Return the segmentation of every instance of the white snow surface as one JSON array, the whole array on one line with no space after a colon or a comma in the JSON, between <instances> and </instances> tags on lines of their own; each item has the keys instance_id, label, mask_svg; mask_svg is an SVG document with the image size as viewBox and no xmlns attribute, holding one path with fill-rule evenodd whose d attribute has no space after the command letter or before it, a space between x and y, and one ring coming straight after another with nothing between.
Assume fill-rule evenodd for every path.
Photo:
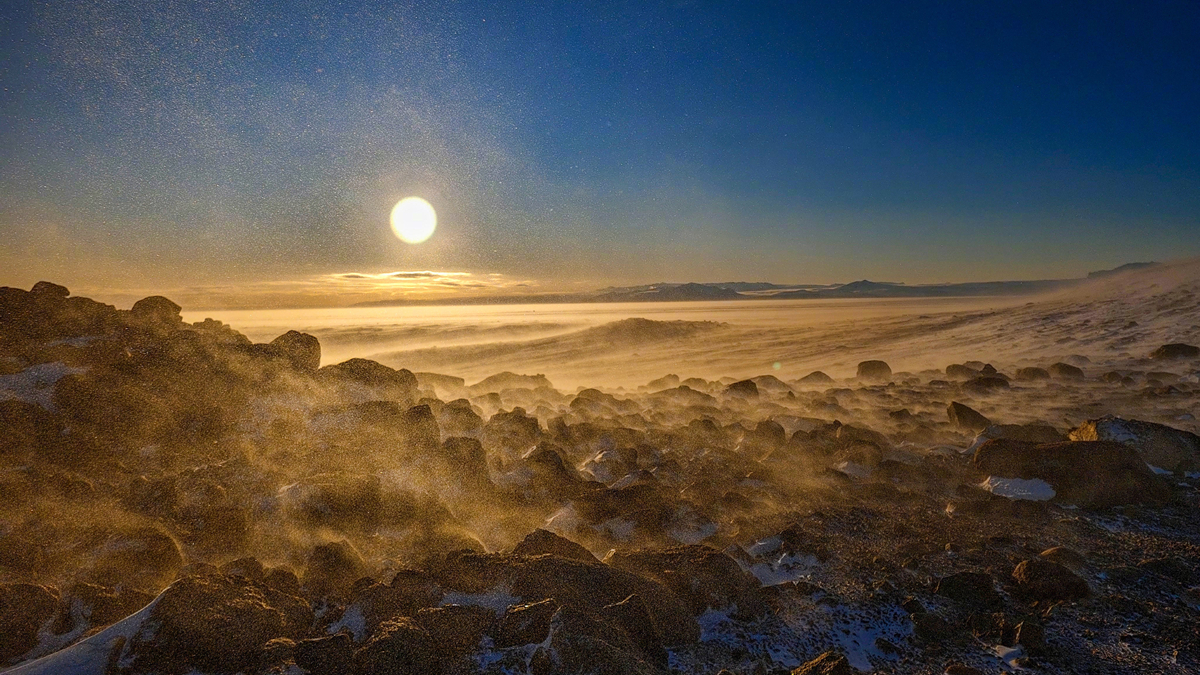
<instances>
[{"instance_id":1,"label":"white snow surface","mask_svg":"<svg viewBox=\"0 0 1200 675\"><path fill-rule=\"evenodd\" d=\"M485 593L470 594L454 591L446 593L441 602L441 606L453 605L486 607L498 615L502 614L511 606L522 604L522 599L512 595L506 586L501 585Z\"/></svg>"},{"instance_id":2,"label":"white snow surface","mask_svg":"<svg viewBox=\"0 0 1200 675\"><path fill-rule=\"evenodd\" d=\"M798 598L796 602L779 615L748 624L731 620L728 610L719 611L709 610L698 618L702 631L701 644L696 647L684 647L671 651L672 669L687 673L710 673L716 671L715 664L706 663L705 652L715 646L737 647L757 658L767 657L778 666L794 668L813 658L834 643L845 654L850 664L856 671L869 672L896 658L881 650L876 640L883 638L895 644L902 644L909 640L912 630L907 614L894 605L884 607L859 604L839 604L817 603L811 598Z\"/></svg>"},{"instance_id":3,"label":"white snow surface","mask_svg":"<svg viewBox=\"0 0 1200 675\"><path fill-rule=\"evenodd\" d=\"M55 386L62 377L86 372L87 368L79 367L71 367L61 362L52 362L33 365L19 372L0 376L0 400L15 399L38 405L49 411L55 411L52 398Z\"/></svg>"},{"instance_id":4,"label":"white snow surface","mask_svg":"<svg viewBox=\"0 0 1200 675\"><path fill-rule=\"evenodd\" d=\"M979 486L994 494L1017 500L1046 501L1051 499L1057 494L1050 484L1040 479L1025 479L990 476Z\"/></svg>"},{"instance_id":5,"label":"white snow surface","mask_svg":"<svg viewBox=\"0 0 1200 675\"><path fill-rule=\"evenodd\" d=\"M367 637L366 622L360 605L356 604L350 604L346 609L341 617L326 629L327 634L333 635L344 629L349 630L352 636L354 642L361 642Z\"/></svg>"},{"instance_id":6,"label":"white snow surface","mask_svg":"<svg viewBox=\"0 0 1200 675\"><path fill-rule=\"evenodd\" d=\"M126 643L143 628L158 600L156 597L152 602L142 609L98 633L71 646L38 659L21 664L2 672L6 675L104 675L112 652L118 640L123 638Z\"/></svg>"}]
</instances>

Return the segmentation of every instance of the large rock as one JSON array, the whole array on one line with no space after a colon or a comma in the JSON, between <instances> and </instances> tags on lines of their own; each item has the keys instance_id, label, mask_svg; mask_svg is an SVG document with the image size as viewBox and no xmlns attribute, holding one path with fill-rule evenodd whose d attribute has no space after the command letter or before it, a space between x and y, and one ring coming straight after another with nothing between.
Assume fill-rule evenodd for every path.
<instances>
[{"instance_id":1,"label":"large rock","mask_svg":"<svg viewBox=\"0 0 1200 675\"><path fill-rule=\"evenodd\" d=\"M652 550L613 551L604 559L608 564L661 582L686 601L695 615L700 615L708 609L722 609L735 604L742 613L761 602L757 593L761 586L757 579L742 570L734 560L718 550L703 545L686 545L666 549Z\"/></svg>"},{"instance_id":2,"label":"large rock","mask_svg":"<svg viewBox=\"0 0 1200 675\"><path fill-rule=\"evenodd\" d=\"M0 666L6 665L32 650L38 643L38 635L40 628L54 617L58 609L59 595L55 589L38 585L19 583L17 584L0 584Z\"/></svg>"},{"instance_id":3,"label":"large rock","mask_svg":"<svg viewBox=\"0 0 1200 675\"><path fill-rule=\"evenodd\" d=\"M355 586L355 592L350 604L347 608L348 613L352 611L363 617L363 628L367 634L373 633L384 621L397 616L415 616L421 609L435 607L442 598L442 593L433 579L424 573L414 570L402 570L395 575L389 585L374 583L369 585Z\"/></svg>"},{"instance_id":4,"label":"large rock","mask_svg":"<svg viewBox=\"0 0 1200 675\"><path fill-rule=\"evenodd\" d=\"M522 539L513 550L513 554L529 556L547 554L556 555L565 558L578 560L586 562L595 562L596 558L584 547L574 542L546 530L538 529Z\"/></svg>"},{"instance_id":5,"label":"large rock","mask_svg":"<svg viewBox=\"0 0 1200 675\"><path fill-rule=\"evenodd\" d=\"M754 398L759 395L759 389L757 384L751 379L731 383L724 391L727 395L733 395Z\"/></svg>"},{"instance_id":6,"label":"large rock","mask_svg":"<svg viewBox=\"0 0 1200 675\"><path fill-rule=\"evenodd\" d=\"M821 371L815 371L807 375L797 381L799 384L810 385L828 384L834 381L831 377Z\"/></svg>"},{"instance_id":7,"label":"large rock","mask_svg":"<svg viewBox=\"0 0 1200 675\"><path fill-rule=\"evenodd\" d=\"M39 281L30 289L30 294L36 298L41 299L49 298L56 299L65 299L70 295L70 291L66 287L46 281Z\"/></svg>"},{"instance_id":8,"label":"large rock","mask_svg":"<svg viewBox=\"0 0 1200 675\"><path fill-rule=\"evenodd\" d=\"M635 593L620 602L604 607L602 611L602 616L624 630L641 652L645 659L660 668L666 669L668 662L668 654L663 644L661 635L654 624L650 613L644 602Z\"/></svg>"},{"instance_id":9,"label":"large rock","mask_svg":"<svg viewBox=\"0 0 1200 675\"><path fill-rule=\"evenodd\" d=\"M354 664L357 671L363 673L436 673L440 671L437 661L436 646L430 634L413 619L408 617L398 617L382 623L362 648L354 654Z\"/></svg>"},{"instance_id":10,"label":"large rock","mask_svg":"<svg viewBox=\"0 0 1200 675\"><path fill-rule=\"evenodd\" d=\"M271 341L270 346L287 359L295 369L307 372L316 372L320 366L321 350L318 339L311 335L291 330Z\"/></svg>"},{"instance_id":11,"label":"large rock","mask_svg":"<svg viewBox=\"0 0 1200 675\"><path fill-rule=\"evenodd\" d=\"M152 325L167 326L182 324L181 307L167 298L160 296L151 296L137 301L132 307L130 312L132 317L139 322Z\"/></svg>"},{"instance_id":12,"label":"large rock","mask_svg":"<svg viewBox=\"0 0 1200 675\"><path fill-rule=\"evenodd\" d=\"M1086 581L1064 566L1046 559L1036 559L1020 562L1013 571L1012 576L1016 584L1017 594L1031 600L1066 601L1081 599L1088 596L1089 588Z\"/></svg>"},{"instance_id":13,"label":"large rock","mask_svg":"<svg viewBox=\"0 0 1200 675\"><path fill-rule=\"evenodd\" d=\"M307 592L314 597L341 597L355 581L366 576L368 572L366 565L358 551L345 539L315 546L309 555L303 578L303 585Z\"/></svg>"},{"instance_id":14,"label":"large rock","mask_svg":"<svg viewBox=\"0 0 1200 675\"><path fill-rule=\"evenodd\" d=\"M859 363L857 369L857 377L863 380L873 382L887 382L892 376L892 371L890 367L886 362L879 360L867 360Z\"/></svg>"},{"instance_id":15,"label":"large rock","mask_svg":"<svg viewBox=\"0 0 1200 675\"><path fill-rule=\"evenodd\" d=\"M452 604L445 606L421 609L414 618L418 624L428 632L433 639L435 651L443 658L452 658L471 653L478 647L482 638L495 621L495 615L492 610L485 607Z\"/></svg>"},{"instance_id":16,"label":"large rock","mask_svg":"<svg viewBox=\"0 0 1200 675\"><path fill-rule=\"evenodd\" d=\"M967 431L978 432L983 430L991 425L991 421L986 417L975 410L965 405L958 402L952 402L947 408L947 415L950 422L956 427Z\"/></svg>"},{"instance_id":17,"label":"large rock","mask_svg":"<svg viewBox=\"0 0 1200 675\"><path fill-rule=\"evenodd\" d=\"M641 650L635 641L619 626L599 615L581 611L568 607L561 607L552 619L547 653L550 672L567 673L608 673L628 675L655 675L661 672Z\"/></svg>"},{"instance_id":18,"label":"large rock","mask_svg":"<svg viewBox=\"0 0 1200 675\"><path fill-rule=\"evenodd\" d=\"M371 360L360 358L353 358L340 363L322 367L317 371L320 377L329 381L346 384L350 383L381 390L393 397L397 395L412 395L417 391L418 381L415 375L406 369L397 370ZM320 353L319 344L316 349L317 361L319 362Z\"/></svg>"},{"instance_id":19,"label":"large rock","mask_svg":"<svg viewBox=\"0 0 1200 675\"><path fill-rule=\"evenodd\" d=\"M992 425L983 430L980 436L986 440L998 438L1004 438L1035 443L1054 443L1068 440L1067 436L1063 434L1056 429L1047 425L1037 424L1016 425L1012 424L1003 424L1001 425Z\"/></svg>"},{"instance_id":20,"label":"large rock","mask_svg":"<svg viewBox=\"0 0 1200 675\"><path fill-rule=\"evenodd\" d=\"M314 475L281 488L278 493L278 498L285 514L292 520L309 527L323 527L350 532L372 532L380 525L384 510L384 500L380 477L376 475L341 473L328 473Z\"/></svg>"},{"instance_id":21,"label":"large rock","mask_svg":"<svg viewBox=\"0 0 1200 675\"><path fill-rule=\"evenodd\" d=\"M1084 371L1077 367L1072 365L1060 362L1050 366L1047 371L1053 379L1080 381L1085 379Z\"/></svg>"},{"instance_id":22,"label":"large rock","mask_svg":"<svg viewBox=\"0 0 1200 675\"><path fill-rule=\"evenodd\" d=\"M954 381L964 381L969 380L979 375L979 371L973 369L961 364L952 364L946 367L945 372L948 379Z\"/></svg>"},{"instance_id":23,"label":"large rock","mask_svg":"<svg viewBox=\"0 0 1200 675\"><path fill-rule=\"evenodd\" d=\"M1017 370L1015 376L1018 381L1032 381L1047 380L1051 378L1050 372L1045 369L1037 367L1025 367Z\"/></svg>"},{"instance_id":24,"label":"large rock","mask_svg":"<svg viewBox=\"0 0 1200 675\"><path fill-rule=\"evenodd\" d=\"M994 439L979 446L971 461L975 468L989 475L1008 478L1040 479L1050 484L1056 492L1055 500L1084 507L1097 508L1124 504L1161 502L1169 498L1169 489L1148 467L1136 451L1124 444L1106 441L1084 441L1038 444L1006 439Z\"/></svg>"},{"instance_id":25,"label":"large rock","mask_svg":"<svg viewBox=\"0 0 1200 675\"><path fill-rule=\"evenodd\" d=\"M962 384L963 390L979 395L984 395L992 393L998 390L1006 389L1010 386L1008 380L1003 377L995 375L981 375L972 379Z\"/></svg>"},{"instance_id":26,"label":"large rock","mask_svg":"<svg viewBox=\"0 0 1200 675\"><path fill-rule=\"evenodd\" d=\"M1128 420L1113 416L1107 416L1094 420L1089 420L1070 432L1071 441L1111 441L1125 444L1135 449L1148 464L1175 472L1195 471L1200 469L1200 437L1195 434L1159 424L1135 420Z\"/></svg>"},{"instance_id":27,"label":"large rock","mask_svg":"<svg viewBox=\"0 0 1200 675\"><path fill-rule=\"evenodd\" d=\"M186 673L195 671L221 673L250 672L256 666L261 647L274 638L299 639L313 621L313 611L304 600L236 576L209 575L182 579L163 592L152 609L149 618L131 638L126 653L134 672Z\"/></svg>"},{"instance_id":28,"label":"large rock","mask_svg":"<svg viewBox=\"0 0 1200 675\"><path fill-rule=\"evenodd\" d=\"M1174 343L1164 345L1156 349L1149 355L1151 359L1159 360L1182 359L1191 359L1200 358L1200 347L1181 343Z\"/></svg>"},{"instance_id":29,"label":"large rock","mask_svg":"<svg viewBox=\"0 0 1200 675\"><path fill-rule=\"evenodd\" d=\"M666 645L671 646L694 643L700 636L699 626L688 607L678 596L660 582L600 563L566 559L551 554L531 557L500 554L483 554L461 551L450 554L432 572L442 588L469 593L485 593L504 586L509 594L528 602L554 598L559 605L597 614L606 606L620 602L634 593L643 599Z\"/></svg>"},{"instance_id":30,"label":"large rock","mask_svg":"<svg viewBox=\"0 0 1200 675\"><path fill-rule=\"evenodd\" d=\"M345 633L339 633L331 636L325 636L299 641L294 648L294 659L296 664L312 675L342 675L350 669L354 650L354 646L351 637Z\"/></svg>"},{"instance_id":31,"label":"large rock","mask_svg":"<svg viewBox=\"0 0 1200 675\"><path fill-rule=\"evenodd\" d=\"M549 633L551 620L560 607L552 598L537 602L510 606L498 621L493 632L494 643L497 648L505 648L527 644L542 643Z\"/></svg>"},{"instance_id":32,"label":"large rock","mask_svg":"<svg viewBox=\"0 0 1200 675\"><path fill-rule=\"evenodd\" d=\"M993 578L985 572L959 572L940 579L936 589L937 594L954 600L970 607L983 609L999 607L1003 601L994 588Z\"/></svg>"}]
</instances>

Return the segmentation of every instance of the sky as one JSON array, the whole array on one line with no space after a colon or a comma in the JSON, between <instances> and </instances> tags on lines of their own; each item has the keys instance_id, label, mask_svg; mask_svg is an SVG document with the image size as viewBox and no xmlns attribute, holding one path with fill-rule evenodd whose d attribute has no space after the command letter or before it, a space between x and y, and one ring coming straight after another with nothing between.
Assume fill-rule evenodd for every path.
<instances>
[{"instance_id":1,"label":"sky","mask_svg":"<svg viewBox=\"0 0 1200 675\"><path fill-rule=\"evenodd\" d=\"M1200 256L1200 4L1193 2L595 2L83 2L2 3L0 16L0 285L28 286L44 278L107 298L174 292L219 303L338 304L384 294L538 292L665 281L847 282L862 279L923 283L1075 277L1134 261ZM422 196L438 211L438 229L424 244L407 244L394 237L387 221L392 205L405 196Z\"/></svg>"}]
</instances>

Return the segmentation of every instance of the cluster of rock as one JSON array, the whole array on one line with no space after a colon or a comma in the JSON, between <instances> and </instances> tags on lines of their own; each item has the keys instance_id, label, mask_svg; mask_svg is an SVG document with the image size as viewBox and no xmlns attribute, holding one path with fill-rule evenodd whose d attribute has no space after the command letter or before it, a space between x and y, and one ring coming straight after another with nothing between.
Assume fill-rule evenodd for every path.
<instances>
[{"instance_id":1,"label":"cluster of rock","mask_svg":"<svg viewBox=\"0 0 1200 675\"><path fill-rule=\"evenodd\" d=\"M1135 385L1151 392L1135 400L1189 400L1198 392L1184 376L1151 370L1087 377L1082 359L1009 372L976 361L922 373L895 372L883 361L864 361L852 381L838 382L819 371L792 383L768 375L744 380L664 377L635 392L557 391L546 377L502 373L470 386L456 377L396 369L363 358L322 366L318 339L295 331L258 345L217 321L185 323L176 304L157 296L120 311L45 283L0 291L0 612L0 663L41 673L95 651L113 672L382 673L768 672L839 673L868 669L996 672L999 652L1019 665L1070 670L1069 663L1104 663L1075 639L1081 620L1111 621L1112 606L1146 621L1197 627L1195 603L1162 604L1162 597L1198 594L1195 504L1200 438L1165 424L1089 414L1070 425L1030 421L1004 425L1006 397L1046 401L1078 386L1098 396L1129 396ZM1141 667L1185 671L1200 662L1185 630L1138 651ZM1121 529L1113 519L1156 518L1153 537ZM1194 359L1176 344L1153 359ZM843 637L856 630L878 636L855 647Z\"/></svg>"}]
</instances>

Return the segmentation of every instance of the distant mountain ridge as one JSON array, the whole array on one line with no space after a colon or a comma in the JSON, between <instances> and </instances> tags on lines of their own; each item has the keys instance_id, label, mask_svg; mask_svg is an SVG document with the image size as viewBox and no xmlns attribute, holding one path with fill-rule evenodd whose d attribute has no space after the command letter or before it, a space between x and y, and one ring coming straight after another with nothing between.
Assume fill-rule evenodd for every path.
<instances>
[{"instance_id":1,"label":"distant mountain ridge","mask_svg":"<svg viewBox=\"0 0 1200 675\"><path fill-rule=\"evenodd\" d=\"M766 282L680 283L659 283L627 287L609 287L592 292L495 296L478 296L442 299L401 299L357 303L357 307L428 305L591 303L709 301L779 299L894 298L997 296L1031 295L1066 288L1086 281L1160 265L1156 262L1127 263L1114 269L1091 272L1086 278L1047 280L978 282L911 285L895 282L877 282L864 279L843 284L822 285L806 284L783 285Z\"/></svg>"},{"instance_id":2,"label":"distant mountain ridge","mask_svg":"<svg viewBox=\"0 0 1200 675\"><path fill-rule=\"evenodd\" d=\"M1090 272L1086 277L1090 279L1106 277L1125 272L1133 271L1153 267L1161 263L1153 262L1134 262L1125 264L1111 270L1105 270Z\"/></svg>"}]
</instances>

